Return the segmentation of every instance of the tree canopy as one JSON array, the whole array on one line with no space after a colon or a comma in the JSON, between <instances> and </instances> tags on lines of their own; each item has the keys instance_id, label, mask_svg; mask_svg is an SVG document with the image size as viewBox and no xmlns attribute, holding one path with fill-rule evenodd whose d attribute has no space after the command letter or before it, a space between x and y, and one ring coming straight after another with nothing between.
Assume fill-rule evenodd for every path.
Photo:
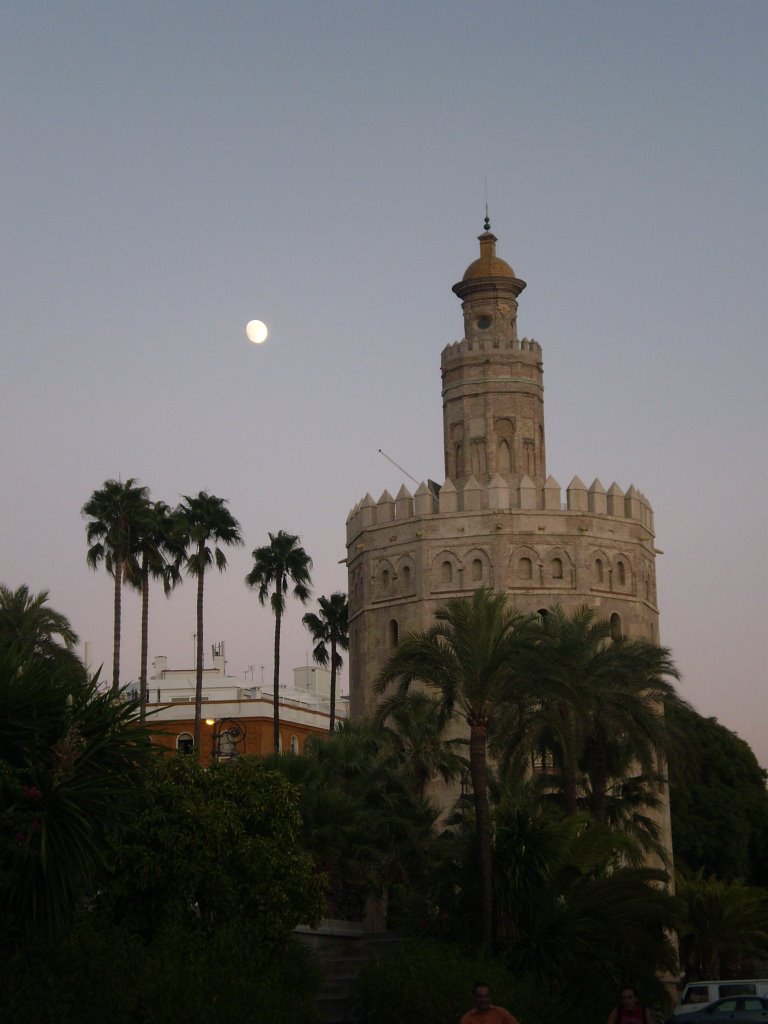
<instances>
[{"instance_id":1,"label":"tree canopy","mask_svg":"<svg viewBox=\"0 0 768 1024\"><path fill-rule=\"evenodd\" d=\"M669 759L669 771L673 841L676 866L691 871L703 870L707 875L716 875L723 880L741 879L749 884L768 886L768 791L765 786L768 774L760 765L748 744L713 718L704 717L688 707L675 707L668 712L670 724L685 739Z\"/></svg>"}]
</instances>

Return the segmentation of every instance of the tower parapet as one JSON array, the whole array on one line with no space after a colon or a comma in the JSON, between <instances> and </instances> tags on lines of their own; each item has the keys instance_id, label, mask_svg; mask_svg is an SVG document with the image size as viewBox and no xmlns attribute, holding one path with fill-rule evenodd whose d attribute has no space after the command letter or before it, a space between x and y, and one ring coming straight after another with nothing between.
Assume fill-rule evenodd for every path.
<instances>
[{"instance_id":1,"label":"tower parapet","mask_svg":"<svg viewBox=\"0 0 768 1024\"><path fill-rule=\"evenodd\" d=\"M437 490L422 481L414 495L403 484L395 501L386 489L377 502L368 493L351 509L347 519L347 543L352 544L367 528L456 513L481 512L544 512L571 518L575 516L600 517L630 521L643 527L649 542L654 536L653 508L645 495L632 484L625 493L615 481L607 492L597 477L588 489L576 475L566 489L564 501L560 484L551 474L542 486L537 487L529 477L523 476L515 487L511 487L498 473L485 484L471 476L459 484L449 479Z\"/></svg>"}]
</instances>

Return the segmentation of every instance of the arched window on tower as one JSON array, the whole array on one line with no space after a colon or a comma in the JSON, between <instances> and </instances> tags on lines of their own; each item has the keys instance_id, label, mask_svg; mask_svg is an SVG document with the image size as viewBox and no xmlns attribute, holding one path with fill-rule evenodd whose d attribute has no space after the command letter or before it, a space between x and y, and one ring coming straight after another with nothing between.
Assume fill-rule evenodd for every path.
<instances>
[{"instance_id":1,"label":"arched window on tower","mask_svg":"<svg viewBox=\"0 0 768 1024\"><path fill-rule=\"evenodd\" d=\"M620 615L617 613L613 613L610 617L610 626L612 639L616 641L621 640L623 636L622 627L622 623Z\"/></svg>"},{"instance_id":2,"label":"arched window on tower","mask_svg":"<svg viewBox=\"0 0 768 1024\"><path fill-rule=\"evenodd\" d=\"M452 564L448 559L442 562L441 571L441 581L445 584L451 583L453 578L453 568Z\"/></svg>"},{"instance_id":3,"label":"arched window on tower","mask_svg":"<svg viewBox=\"0 0 768 1024\"><path fill-rule=\"evenodd\" d=\"M404 565L402 570L403 584L404 588L410 587L411 581L411 569L409 565Z\"/></svg>"},{"instance_id":4,"label":"arched window on tower","mask_svg":"<svg viewBox=\"0 0 768 1024\"><path fill-rule=\"evenodd\" d=\"M595 569L596 581L599 583L603 583L605 574L604 565L603 559L598 557L595 562Z\"/></svg>"},{"instance_id":5,"label":"arched window on tower","mask_svg":"<svg viewBox=\"0 0 768 1024\"><path fill-rule=\"evenodd\" d=\"M563 579L563 561L559 558L554 558L551 563L552 578L560 580Z\"/></svg>"},{"instance_id":6,"label":"arched window on tower","mask_svg":"<svg viewBox=\"0 0 768 1024\"><path fill-rule=\"evenodd\" d=\"M388 570L384 569L381 574L381 581L382 589L385 591L389 590L390 582L390 575Z\"/></svg>"},{"instance_id":7,"label":"arched window on tower","mask_svg":"<svg viewBox=\"0 0 768 1024\"><path fill-rule=\"evenodd\" d=\"M626 571L625 566L623 561L619 560L617 564L617 577L619 586L626 586Z\"/></svg>"},{"instance_id":8,"label":"arched window on tower","mask_svg":"<svg viewBox=\"0 0 768 1024\"><path fill-rule=\"evenodd\" d=\"M472 561L472 580L478 582L483 580L483 564L481 559L477 558Z\"/></svg>"},{"instance_id":9,"label":"arched window on tower","mask_svg":"<svg viewBox=\"0 0 768 1024\"><path fill-rule=\"evenodd\" d=\"M548 609L544 608L541 608L537 610L536 614L539 618L543 625L549 613Z\"/></svg>"},{"instance_id":10,"label":"arched window on tower","mask_svg":"<svg viewBox=\"0 0 768 1024\"><path fill-rule=\"evenodd\" d=\"M524 557L519 559L518 568L518 573L521 580L532 580L532 563L531 559L527 557Z\"/></svg>"},{"instance_id":11,"label":"arched window on tower","mask_svg":"<svg viewBox=\"0 0 768 1024\"><path fill-rule=\"evenodd\" d=\"M396 619L391 619L388 625L388 642L390 647L393 648L397 647L399 640L399 627Z\"/></svg>"},{"instance_id":12,"label":"arched window on tower","mask_svg":"<svg viewBox=\"0 0 768 1024\"><path fill-rule=\"evenodd\" d=\"M511 473L512 468L512 463L509 445L506 440L502 440L499 444L497 450L497 472L502 475Z\"/></svg>"}]
</instances>

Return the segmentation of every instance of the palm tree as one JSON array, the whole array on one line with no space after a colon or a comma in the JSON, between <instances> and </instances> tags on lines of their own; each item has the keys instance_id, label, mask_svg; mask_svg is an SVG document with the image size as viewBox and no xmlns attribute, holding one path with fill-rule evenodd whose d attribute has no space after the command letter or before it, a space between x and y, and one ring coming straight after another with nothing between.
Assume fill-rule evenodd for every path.
<instances>
[{"instance_id":1,"label":"palm tree","mask_svg":"<svg viewBox=\"0 0 768 1024\"><path fill-rule=\"evenodd\" d=\"M331 666L330 696L330 714L329 731L333 733L335 726L336 687L337 674L344 662L338 650L348 651L349 645L348 622L348 601L345 593L335 592L328 598L322 595L318 600L320 614L306 613L301 620L311 633L315 642L313 657L318 664L324 667Z\"/></svg>"},{"instance_id":2,"label":"palm tree","mask_svg":"<svg viewBox=\"0 0 768 1024\"><path fill-rule=\"evenodd\" d=\"M176 511L177 542L183 544L186 552L184 559L187 572L197 578L196 688L195 697L194 745L196 759L200 761L201 747L203 648L203 606L205 573L214 564L221 573L226 569L227 559L220 545L230 546L241 546L243 542L238 522L227 508L225 500L201 490L196 496L184 496Z\"/></svg>"},{"instance_id":3,"label":"palm tree","mask_svg":"<svg viewBox=\"0 0 768 1024\"><path fill-rule=\"evenodd\" d=\"M55 667L68 666L84 672L84 668L74 649L78 640L67 617L48 606L48 591L43 591L33 596L26 585L21 585L15 591L0 583L0 652L7 653L14 652L23 662L34 655L43 658Z\"/></svg>"},{"instance_id":4,"label":"palm tree","mask_svg":"<svg viewBox=\"0 0 768 1024\"><path fill-rule=\"evenodd\" d=\"M663 713L664 704L680 700L668 678L680 677L668 650L642 639L614 639L610 620L597 619L595 609L583 604L570 616L557 606L541 622L541 637L531 671L538 702L530 718L531 738L536 745L550 747L560 770L566 813L577 812L580 793L589 792L589 808L595 820L608 822L612 751L620 748L631 754L644 774L659 777L660 753L669 737Z\"/></svg>"},{"instance_id":5,"label":"palm tree","mask_svg":"<svg viewBox=\"0 0 768 1024\"><path fill-rule=\"evenodd\" d=\"M181 579L179 565L184 555L184 549L179 534L179 523L169 506L160 500L149 504L139 527L136 543L136 556L139 561L138 575L132 574L128 581L140 590L142 599L140 684L140 716L142 723L146 717L149 592L150 577L161 580L167 597Z\"/></svg>"},{"instance_id":6,"label":"palm tree","mask_svg":"<svg viewBox=\"0 0 768 1024\"><path fill-rule=\"evenodd\" d=\"M401 891L410 889L429 872L426 853L431 849L437 810L416 794L402 770L402 759L391 732L370 721L341 721L333 734L310 737L301 757L271 755L266 764L273 770L278 770L299 788L303 840L322 870L330 876L330 903L360 899L381 919L385 918L389 890L396 884Z\"/></svg>"},{"instance_id":7,"label":"palm tree","mask_svg":"<svg viewBox=\"0 0 768 1024\"><path fill-rule=\"evenodd\" d=\"M719 978L722 963L730 958L744 957L765 960L768 955L768 897L764 889L746 886L740 881L728 882L717 879L714 875L705 878L703 868L692 877L677 876L676 895L681 909L680 938L681 958L687 977Z\"/></svg>"},{"instance_id":8,"label":"palm tree","mask_svg":"<svg viewBox=\"0 0 768 1024\"><path fill-rule=\"evenodd\" d=\"M429 782L438 776L446 783L450 783L461 777L467 768L467 760L458 752L466 748L466 740L460 737L446 738L446 729L449 724L437 698L431 694L418 690L404 694L396 693L381 703L377 710L376 719L393 737L415 793L424 798Z\"/></svg>"},{"instance_id":9,"label":"palm tree","mask_svg":"<svg viewBox=\"0 0 768 1024\"><path fill-rule=\"evenodd\" d=\"M128 478L124 483L116 480L107 480L101 489L95 491L81 509L82 514L89 519L86 529L87 542L90 546L87 555L88 565L95 570L103 560L108 573L114 577L114 627L112 689L116 692L119 688L120 671L121 595L125 575L136 575L138 571L135 559L135 546L142 519L146 514L149 501L148 487L139 486L134 478Z\"/></svg>"},{"instance_id":10,"label":"palm tree","mask_svg":"<svg viewBox=\"0 0 768 1024\"><path fill-rule=\"evenodd\" d=\"M533 620L509 608L505 595L478 588L470 599L454 598L436 611L436 624L424 632L412 633L401 643L385 666L375 687L380 694L390 682L397 680L399 691L404 694L415 681L437 690L444 715L459 717L470 729L470 774L473 787L481 888L481 943L488 955L492 948L493 898L491 827L488 788L488 739L499 711L519 680L518 669L531 651Z\"/></svg>"},{"instance_id":11,"label":"palm tree","mask_svg":"<svg viewBox=\"0 0 768 1024\"><path fill-rule=\"evenodd\" d=\"M495 814L495 892L499 923L499 938L511 971L544 970L547 977L572 979L571 990L582 998L607 983L609 992L630 976L642 979L644 992L661 995L661 988L654 976L660 969L673 970L676 959L668 936L675 922L675 899L665 890L666 872L639 864L639 850L628 836L608 830L584 814L558 819L542 811L533 793L518 788L502 793ZM576 1009L574 1019L586 1019Z\"/></svg>"},{"instance_id":12,"label":"palm tree","mask_svg":"<svg viewBox=\"0 0 768 1024\"><path fill-rule=\"evenodd\" d=\"M139 768L153 757L148 734L138 726L138 701L114 699L112 692L101 692L97 675L90 679L76 659L59 664L53 672L47 656L36 653L24 655L17 651L0 651L0 804L3 808L3 839L0 843L0 915L4 937L14 943L21 941L26 933L52 932L67 924L85 896L93 896L107 856L107 836L132 825L124 796L143 779Z\"/></svg>"},{"instance_id":13,"label":"palm tree","mask_svg":"<svg viewBox=\"0 0 768 1024\"><path fill-rule=\"evenodd\" d=\"M257 590L259 602L264 606L272 588L270 601L275 617L273 694L273 730L274 752L279 754L279 682L281 622L285 607L285 596L292 581L294 596L304 604L310 598L312 560L301 546L299 537L281 530L276 534L269 533L270 543L253 550L254 565L245 578L247 587Z\"/></svg>"}]
</instances>

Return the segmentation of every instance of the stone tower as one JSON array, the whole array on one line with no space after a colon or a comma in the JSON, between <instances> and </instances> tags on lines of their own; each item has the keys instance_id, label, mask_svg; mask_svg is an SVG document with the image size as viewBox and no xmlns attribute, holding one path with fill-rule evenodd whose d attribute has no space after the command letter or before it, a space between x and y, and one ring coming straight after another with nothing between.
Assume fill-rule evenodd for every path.
<instances>
[{"instance_id":1,"label":"stone tower","mask_svg":"<svg viewBox=\"0 0 768 1024\"><path fill-rule=\"evenodd\" d=\"M432 625L435 610L448 599L484 587L508 593L513 604L525 612L544 611L558 603L569 613L585 602L597 607L600 617L610 618L617 633L658 641L653 514L647 499L632 485L625 491L615 482L606 490L597 478L588 487L575 475L563 495L558 480L546 475L542 351L537 341L517 337L518 298L526 285L496 253L496 240L486 219L478 257L452 289L462 302L465 337L444 347L441 360L446 477L442 485L424 481L413 494L404 484L394 498L386 489L377 500L367 493L348 515L347 528L350 635L350 709L353 716L370 715L376 707L373 683L400 636Z\"/></svg>"},{"instance_id":2,"label":"stone tower","mask_svg":"<svg viewBox=\"0 0 768 1024\"><path fill-rule=\"evenodd\" d=\"M606 490L597 478L588 487L575 475L562 496L559 482L546 474L542 352L539 343L517 334L518 298L526 285L496 253L496 241L487 218L480 239L480 254L452 289L462 302L465 337L446 346L441 356L445 463L445 483L422 482L413 495L404 484L394 498L386 489L376 501L368 492L352 509L346 522L350 637L350 712L353 717L370 716L376 708L375 680L399 639L410 631L427 629L434 621L434 611L451 597L466 596L480 586L507 593L521 612L545 612L557 603L568 613L587 602L612 623L614 633L659 642L653 516L649 501L632 485L625 491L615 482ZM663 843L671 852L671 827L667 791L663 791L657 817Z\"/></svg>"}]
</instances>

